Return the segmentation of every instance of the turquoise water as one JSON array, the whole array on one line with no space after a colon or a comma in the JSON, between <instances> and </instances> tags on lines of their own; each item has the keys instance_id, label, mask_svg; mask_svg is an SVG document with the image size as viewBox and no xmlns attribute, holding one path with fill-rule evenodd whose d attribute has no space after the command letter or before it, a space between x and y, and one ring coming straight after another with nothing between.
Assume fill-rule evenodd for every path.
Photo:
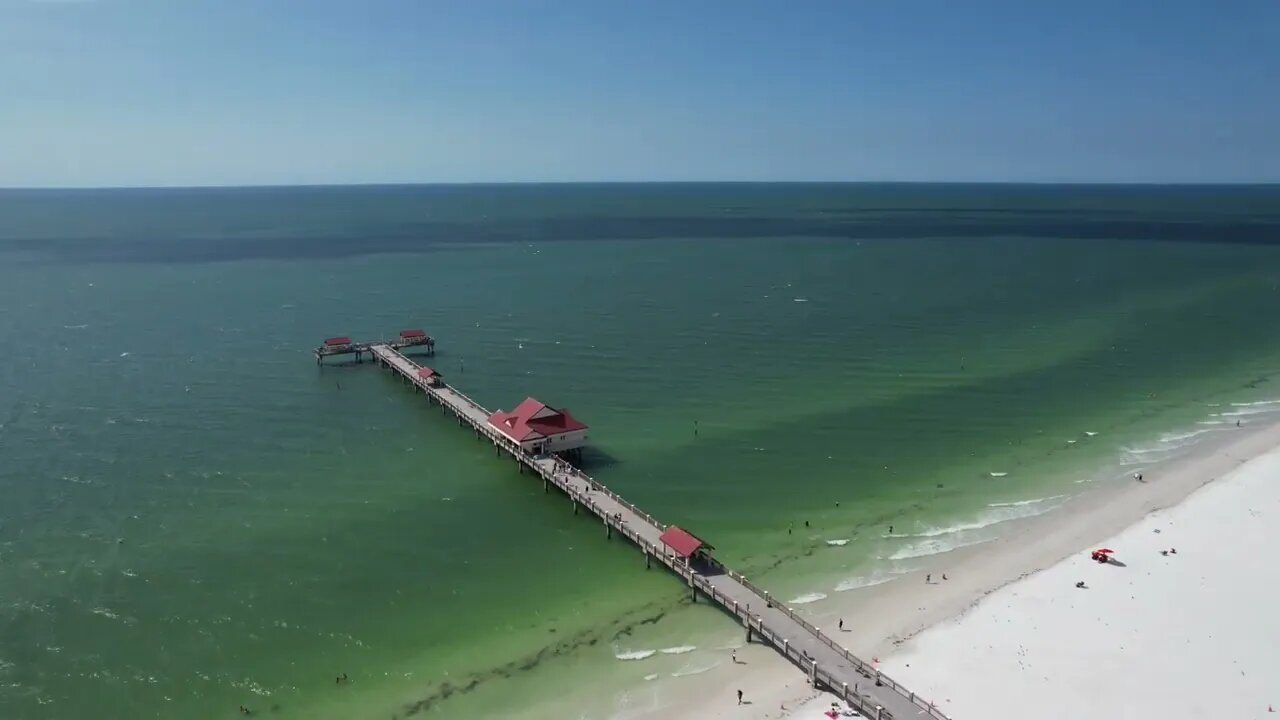
<instances>
[{"instance_id":1,"label":"turquoise water","mask_svg":"<svg viewBox=\"0 0 1280 720\"><path fill-rule=\"evenodd\" d=\"M1058 495L1126 458L1154 456L1179 443L1176 431L1211 421L1212 404L1272 399L1280 342L1265 321L1280 309L1280 190L1272 188L1067 188L1003 186L690 186L672 185L0 193L0 327L9 341L0 379L0 718L233 717L242 703L278 718L475 717L518 698L522 716L609 712L607 699L650 676L694 672L711 659L702 650L621 662L626 652L728 642L737 636L730 620L686 603L680 586L537 485L371 365L315 367L308 350L331 334L371 339L422 326L438 338L437 368L487 407L509 408L528 395L567 407L593 426L589 471L660 517L690 527L717 544L719 556L783 595L829 594L1000 528L995 521L1052 506L1003 504ZM918 537L884 539L888 523Z\"/></svg>"}]
</instances>

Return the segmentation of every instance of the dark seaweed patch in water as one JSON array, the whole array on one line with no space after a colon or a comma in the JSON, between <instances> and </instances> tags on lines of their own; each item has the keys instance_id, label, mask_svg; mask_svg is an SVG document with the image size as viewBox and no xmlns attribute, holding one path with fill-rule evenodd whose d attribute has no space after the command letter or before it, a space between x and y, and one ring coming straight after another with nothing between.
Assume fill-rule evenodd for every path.
<instances>
[{"instance_id":1,"label":"dark seaweed patch in water","mask_svg":"<svg viewBox=\"0 0 1280 720\"><path fill-rule=\"evenodd\" d=\"M591 630L584 630L566 639L540 649L533 654L484 671L474 673L456 682L445 681L436 686L431 694L414 702L405 704L401 709L406 716L414 716L428 711L452 697L472 692L484 684L494 680L509 679L522 672L532 670L544 662L572 652L578 649L597 645L606 634ZM667 614L661 610L655 614L646 616L625 625L613 633L614 638L629 634L636 628L657 623Z\"/></svg>"}]
</instances>

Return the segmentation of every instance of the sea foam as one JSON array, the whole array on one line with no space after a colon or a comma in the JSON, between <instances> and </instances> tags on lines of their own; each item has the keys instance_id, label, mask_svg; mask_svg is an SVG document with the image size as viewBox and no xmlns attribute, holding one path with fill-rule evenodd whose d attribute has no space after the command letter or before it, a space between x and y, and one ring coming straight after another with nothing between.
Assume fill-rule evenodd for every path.
<instances>
[{"instance_id":1,"label":"sea foam","mask_svg":"<svg viewBox=\"0 0 1280 720\"><path fill-rule=\"evenodd\" d=\"M1201 429L1179 433L1166 433L1161 435L1159 441L1162 443L1178 443L1182 441L1191 439L1207 433L1215 432L1214 428L1205 428Z\"/></svg>"},{"instance_id":2,"label":"sea foam","mask_svg":"<svg viewBox=\"0 0 1280 720\"><path fill-rule=\"evenodd\" d=\"M680 646L670 647L661 649L660 652L667 655L676 655L689 653L697 649L697 647L692 645L684 645Z\"/></svg>"},{"instance_id":3,"label":"sea foam","mask_svg":"<svg viewBox=\"0 0 1280 720\"><path fill-rule=\"evenodd\" d=\"M721 664L717 662L711 662L700 665L687 665L683 668L675 672L671 673L671 677L676 678L702 674L708 672Z\"/></svg>"},{"instance_id":4,"label":"sea foam","mask_svg":"<svg viewBox=\"0 0 1280 720\"><path fill-rule=\"evenodd\" d=\"M616 659L626 661L642 660L652 656L657 652L654 650L626 650L628 651L616 652L614 656Z\"/></svg>"},{"instance_id":5,"label":"sea foam","mask_svg":"<svg viewBox=\"0 0 1280 720\"><path fill-rule=\"evenodd\" d=\"M892 573L874 573L869 576L863 576L852 578L842 581L835 586L834 590L837 592L844 592L871 587L889 582L907 573L905 572L896 572Z\"/></svg>"},{"instance_id":6,"label":"sea foam","mask_svg":"<svg viewBox=\"0 0 1280 720\"><path fill-rule=\"evenodd\" d=\"M827 598L826 594L818 592L803 594L787 602L796 605L813 603Z\"/></svg>"},{"instance_id":7,"label":"sea foam","mask_svg":"<svg viewBox=\"0 0 1280 720\"><path fill-rule=\"evenodd\" d=\"M1042 498L1038 498L1012 502L1007 502L989 503L988 507L996 508L1003 507L1020 507L1058 500L1066 497L1066 495L1055 495Z\"/></svg>"},{"instance_id":8,"label":"sea foam","mask_svg":"<svg viewBox=\"0 0 1280 720\"><path fill-rule=\"evenodd\" d=\"M994 540L996 538L983 538L967 541L954 536L953 538L938 538L910 544L890 555L888 559L895 560L911 559L946 553L965 547L981 544Z\"/></svg>"},{"instance_id":9,"label":"sea foam","mask_svg":"<svg viewBox=\"0 0 1280 720\"><path fill-rule=\"evenodd\" d=\"M972 520L948 526L930 528L917 533L903 535L900 537L915 538L931 538L982 529L1001 523L1013 520L1036 516L1051 510L1058 505L1049 502L1060 497L1038 499L1033 502L1025 502L1018 504L994 505L987 511Z\"/></svg>"}]
</instances>

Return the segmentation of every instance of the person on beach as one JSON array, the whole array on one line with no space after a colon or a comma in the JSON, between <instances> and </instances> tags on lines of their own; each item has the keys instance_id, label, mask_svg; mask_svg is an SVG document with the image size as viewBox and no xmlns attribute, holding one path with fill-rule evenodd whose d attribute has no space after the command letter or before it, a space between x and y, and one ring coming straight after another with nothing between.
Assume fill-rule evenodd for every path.
<instances>
[{"instance_id":1,"label":"person on beach","mask_svg":"<svg viewBox=\"0 0 1280 720\"><path fill-rule=\"evenodd\" d=\"M743 691L739 688L737 691L737 704L742 706L743 702Z\"/></svg>"},{"instance_id":2,"label":"person on beach","mask_svg":"<svg viewBox=\"0 0 1280 720\"><path fill-rule=\"evenodd\" d=\"M942 580L946 581L948 578L946 574L944 572L942 575Z\"/></svg>"},{"instance_id":3,"label":"person on beach","mask_svg":"<svg viewBox=\"0 0 1280 720\"><path fill-rule=\"evenodd\" d=\"M840 618L838 624L838 629L843 632L844 627L844 623L843 618Z\"/></svg>"},{"instance_id":4,"label":"person on beach","mask_svg":"<svg viewBox=\"0 0 1280 720\"><path fill-rule=\"evenodd\" d=\"M738 664L738 660L736 654L736 650L732 650L734 651L731 651L731 659L732 663L737 664Z\"/></svg>"},{"instance_id":5,"label":"person on beach","mask_svg":"<svg viewBox=\"0 0 1280 720\"><path fill-rule=\"evenodd\" d=\"M891 535L894 533L894 526L889 524L888 529L888 534Z\"/></svg>"},{"instance_id":6,"label":"person on beach","mask_svg":"<svg viewBox=\"0 0 1280 720\"><path fill-rule=\"evenodd\" d=\"M926 584L931 583L931 574L926 574Z\"/></svg>"}]
</instances>

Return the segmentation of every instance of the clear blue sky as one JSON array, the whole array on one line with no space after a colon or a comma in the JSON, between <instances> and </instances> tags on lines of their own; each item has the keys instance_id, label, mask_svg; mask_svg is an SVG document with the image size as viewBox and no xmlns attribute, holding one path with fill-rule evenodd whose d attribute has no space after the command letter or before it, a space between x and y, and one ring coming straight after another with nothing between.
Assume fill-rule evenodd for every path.
<instances>
[{"instance_id":1,"label":"clear blue sky","mask_svg":"<svg viewBox=\"0 0 1280 720\"><path fill-rule=\"evenodd\" d=\"M611 180L924 180L1162 182L1280 182L1280 0L1057 1L755 0L420 0L0 0L0 186L71 186Z\"/></svg>"}]
</instances>

